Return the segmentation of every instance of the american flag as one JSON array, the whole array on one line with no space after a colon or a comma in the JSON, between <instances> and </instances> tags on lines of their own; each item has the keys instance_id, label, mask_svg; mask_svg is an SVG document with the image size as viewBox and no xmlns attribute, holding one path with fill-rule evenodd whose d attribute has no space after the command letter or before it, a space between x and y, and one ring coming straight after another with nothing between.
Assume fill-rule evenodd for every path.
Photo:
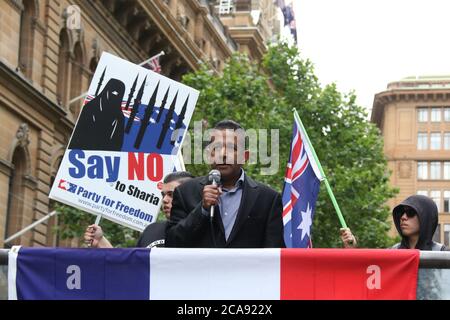
<instances>
[{"instance_id":1,"label":"american flag","mask_svg":"<svg viewBox=\"0 0 450 320\"><path fill-rule=\"evenodd\" d=\"M159 61L159 55L156 55L148 60L142 65L143 67L151 70L158 73L161 73L162 70Z\"/></svg>"},{"instance_id":2,"label":"american flag","mask_svg":"<svg viewBox=\"0 0 450 320\"><path fill-rule=\"evenodd\" d=\"M293 128L293 135L291 143L291 150L289 159L286 170L284 186L282 195L283 211L284 239L287 248L305 248L312 247L311 238L311 230L315 209L316 202L320 187L320 181L323 179L312 155L312 151L298 122L295 120Z\"/></svg>"}]
</instances>

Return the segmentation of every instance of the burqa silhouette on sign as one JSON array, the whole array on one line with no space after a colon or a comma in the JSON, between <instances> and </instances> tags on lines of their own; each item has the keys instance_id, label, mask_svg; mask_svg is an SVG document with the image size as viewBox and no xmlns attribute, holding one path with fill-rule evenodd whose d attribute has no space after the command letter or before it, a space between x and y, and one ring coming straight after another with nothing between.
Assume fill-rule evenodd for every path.
<instances>
[{"instance_id":1,"label":"burqa silhouette on sign","mask_svg":"<svg viewBox=\"0 0 450 320\"><path fill-rule=\"evenodd\" d=\"M117 79L110 79L99 95L89 102L83 107L69 146L70 149L96 150L115 151L121 151L124 138L124 117L121 109L121 105L125 90L125 86L123 82Z\"/></svg>"}]
</instances>

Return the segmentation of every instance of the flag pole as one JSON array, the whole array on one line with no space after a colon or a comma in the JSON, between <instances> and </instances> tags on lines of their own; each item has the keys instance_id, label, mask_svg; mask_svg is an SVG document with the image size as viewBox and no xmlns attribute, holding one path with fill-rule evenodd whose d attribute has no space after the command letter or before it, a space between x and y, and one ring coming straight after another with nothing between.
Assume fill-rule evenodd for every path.
<instances>
[{"instance_id":1,"label":"flag pole","mask_svg":"<svg viewBox=\"0 0 450 320\"><path fill-rule=\"evenodd\" d=\"M166 52L162 51L161 52L140 63L139 66L142 66L150 61L159 57L166 54L164 53Z\"/></svg>"},{"instance_id":2,"label":"flag pole","mask_svg":"<svg viewBox=\"0 0 450 320\"><path fill-rule=\"evenodd\" d=\"M102 216L101 212L100 214L98 214L94 223L95 225L99 226L100 221L102 217ZM87 245L88 248L91 248L92 246L92 242L93 244L94 238L93 240L88 242Z\"/></svg>"},{"instance_id":3,"label":"flag pole","mask_svg":"<svg viewBox=\"0 0 450 320\"><path fill-rule=\"evenodd\" d=\"M39 224L44 222L44 221L59 213L55 210L45 216L29 225L16 233L5 240L4 241L5 244L10 242L23 234L28 231L32 229Z\"/></svg>"},{"instance_id":4,"label":"flag pole","mask_svg":"<svg viewBox=\"0 0 450 320\"><path fill-rule=\"evenodd\" d=\"M178 153L178 159L180 166L180 167L182 171L186 171L186 170L183 157L181 150L180 148L180 151Z\"/></svg>"},{"instance_id":5,"label":"flag pole","mask_svg":"<svg viewBox=\"0 0 450 320\"><path fill-rule=\"evenodd\" d=\"M325 174L311 142L296 109L294 108L293 107L294 117L297 122L298 122L301 127L301 128L305 135L305 139L306 139L311 150L315 161L322 176L324 180L327 191L330 197L342 227L343 228L347 228L347 225L345 221L341 211L330 186L327 178Z\"/></svg>"}]
</instances>

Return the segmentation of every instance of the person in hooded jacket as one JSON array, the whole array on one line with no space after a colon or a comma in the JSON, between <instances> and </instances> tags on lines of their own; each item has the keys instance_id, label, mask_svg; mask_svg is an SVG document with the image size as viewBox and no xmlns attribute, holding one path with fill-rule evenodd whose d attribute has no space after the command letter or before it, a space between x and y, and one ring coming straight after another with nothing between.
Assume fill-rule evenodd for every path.
<instances>
[{"instance_id":1,"label":"person in hooded jacket","mask_svg":"<svg viewBox=\"0 0 450 320\"><path fill-rule=\"evenodd\" d=\"M426 196L420 195L411 195L393 209L393 219L398 232L402 238L401 242L396 244L391 248L398 249L415 249L431 251L446 251L448 250L445 245L432 240L433 236L438 224L438 210L434 201Z\"/></svg>"},{"instance_id":2,"label":"person in hooded jacket","mask_svg":"<svg viewBox=\"0 0 450 320\"><path fill-rule=\"evenodd\" d=\"M432 238L438 224L438 210L434 201L426 196L420 195L411 195L393 209L393 220L397 230L402 239L400 243L395 244L391 249L416 249L430 251L447 251L448 249L445 245L433 241ZM348 228L345 233L341 234L341 238L346 248L352 248L356 247L356 242L348 241L354 237Z\"/></svg>"}]
</instances>

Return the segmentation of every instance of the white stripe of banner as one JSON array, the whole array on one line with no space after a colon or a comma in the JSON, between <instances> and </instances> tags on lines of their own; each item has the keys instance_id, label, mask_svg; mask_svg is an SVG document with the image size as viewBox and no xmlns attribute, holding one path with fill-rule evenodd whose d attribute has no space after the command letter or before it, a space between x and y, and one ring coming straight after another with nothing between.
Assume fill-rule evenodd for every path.
<instances>
[{"instance_id":1,"label":"white stripe of banner","mask_svg":"<svg viewBox=\"0 0 450 320\"><path fill-rule=\"evenodd\" d=\"M242 300L246 299L269 300L280 300L280 249L207 249L153 248L150 254L150 300L164 299L187 300L199 299L204 300L228 300L233 299Z\"/></svg>"},{"instance_id":2,"label":"white stripe of banner","mask_svg":"<svg viewBox=\"0 0 450 320\"><path fill-rule=\"evenodd\" d=\"M9 250L8 255L8 299L11 300L17 300L16 280L17 270L17 257L21 246L14 246Z\"/></svg>"}]
</instances>

